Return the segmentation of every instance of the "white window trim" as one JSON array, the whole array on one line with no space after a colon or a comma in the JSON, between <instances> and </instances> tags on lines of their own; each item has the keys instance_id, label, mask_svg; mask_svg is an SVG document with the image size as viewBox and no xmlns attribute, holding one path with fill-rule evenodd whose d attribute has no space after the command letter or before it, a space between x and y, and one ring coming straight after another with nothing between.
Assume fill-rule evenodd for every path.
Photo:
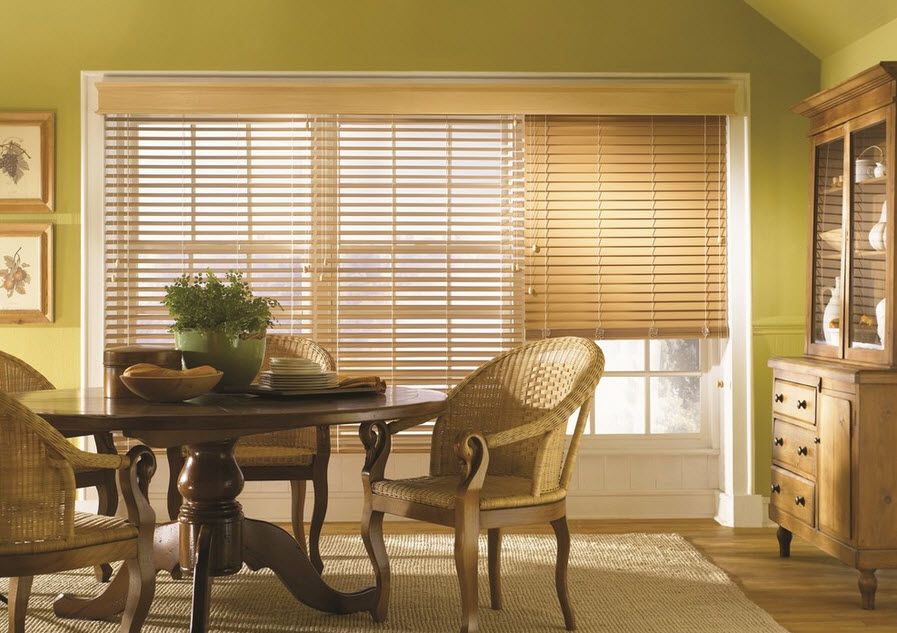
<instances>
[{"instance_id":1,"label":"white window trim","mask_svg":"<svg viewBox=\"0 0 897 633\"><path fill-rule=\"evenodd\" d=\"M649 446L643 441L633 443L630 438L612 442L610 436L595 436L599 443L584 447L587 452L631 454L652 454L666 451L709 452L720 451L720 490L717 520L727 525L763 525L762 497L754 494L752 386L751 273L749 138L749 76L743 73L721 74L679 74L675 75L562 73L550 74L504 73L254 73L179 73L100 71L84 71L81 75L82 201L81 252L82 268L81 319L81 384L88 388L102 385L103 293L104 265L103 242L103 117L97 113L96 82L111 78L139 77L144 80L155 77L162 81L174 78L203 79L236 79L249 77L282 82L290 79L339 77L344 80L369 80L374 77L388 77L392 79L505 78L588 80L601 79L624 82L633 80L667 82L699 78L733 81L740 85L745 115L729 116L728 161L728 308L731 336L721 344L719 372L711 386L719 399L719 420L710 424L709 446L687 446L671 437L664 443L653 435ZM721 380L722 388L714 387Z\"/></svg>"},{"instance_id":2,"label":"white window trim","mask_svg":"<svg viewBox=\"0 0 897 633\"><path fill-rule=\"evenodd\" d=\"M591 454L611 454L616 453L635 454L654 453L661 451L669 453L712 454L719 454L718 433L721 406L720 395L721 367L711 361L719 358L724 342L717 339L708 339L701 342L699 363L701 400L701 430L696 433L653 434L647 433L619 434L592 434L584 435L581 441L581 450ZM694 375L699 372L652 372L647 369L634 371L616 371L609 375L624 376L677 375ZM594 409L590 417L590 423L594 429Z\"/></svg>"}]
</instances>

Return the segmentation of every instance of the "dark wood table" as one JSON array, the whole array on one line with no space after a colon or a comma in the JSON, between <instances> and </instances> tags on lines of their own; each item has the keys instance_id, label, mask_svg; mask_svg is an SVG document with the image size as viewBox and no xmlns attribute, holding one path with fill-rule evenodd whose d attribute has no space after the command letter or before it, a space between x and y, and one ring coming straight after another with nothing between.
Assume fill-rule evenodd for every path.
<instances>
[{"instance_id":1,"label":"dark wood table","mask_svg":"<svg viewBox=\"0 0 897 633\"><path fill-rule=\"evenodd\" d=\"M245 562L252 570L270 568L298 600L318 610L335 613L375 612L377 597L374 586L351 593L337 591L324 582L304 551L290 534L270 523L245 518L237 498L243 487L243 477L232 451L240 436L308 426L350 424L362 424L363 433L371 433L371 425L389 420L402 427L437 416L445 406L444 393L392 386L386 393L282 399L210 394L181 404L153 404L138 400L106 400L101 389L36 391L13 395L67 436L81 436L115 430L155 448L186 446L188 455L177 483L183 499L177 521L156 526L153 556L157 567L177 577L185 570L193 573L193 600L190 629L191 633L207 632L211 578L237 573ZM54 604L58 616L103 620L123 610L128 589L127 573L122 568L101 595L92 599L63 598Z\"/></svg>"}]
</instances>

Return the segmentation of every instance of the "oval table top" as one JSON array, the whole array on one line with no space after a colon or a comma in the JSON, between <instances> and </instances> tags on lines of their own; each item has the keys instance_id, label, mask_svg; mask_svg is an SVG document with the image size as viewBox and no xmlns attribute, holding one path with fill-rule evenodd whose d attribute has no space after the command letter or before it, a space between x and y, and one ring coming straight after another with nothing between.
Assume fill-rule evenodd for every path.
<instances>
[{"instance_id":1,"label":"oval table top","mask_svg":"<svg viewBox=\"0 0 897 633\"><path fill-rule=\"evenodd\" d=\"M445 407L446 395L438 391L391 386L382 394L359 394L332 396L311 396L295 398L271 398L248 395L209 394L181 403L151 403L141 400L105 399L102 388L49 390L16 393L12 395L67 436L88 435L100 432L117 431L159 448L193 442L232 439L247 435L307 426L331 425L411 418L425 420L437 416Z\"/></svg>"}]
</instances>

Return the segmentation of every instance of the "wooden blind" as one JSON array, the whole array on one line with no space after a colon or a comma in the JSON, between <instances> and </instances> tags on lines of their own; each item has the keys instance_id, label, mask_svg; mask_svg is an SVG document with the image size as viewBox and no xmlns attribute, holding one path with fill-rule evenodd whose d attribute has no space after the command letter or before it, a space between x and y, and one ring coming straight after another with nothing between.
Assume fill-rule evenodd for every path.
<instances>
[{"instance_id":1,"label":"wooden blind","mask_svg":"<svg viewBox=\"0 0 897 633\"><path fill-rule=\"evenodd\" d=\"M523 341L523 214L524 208L523 121L520 117L342 116L208 116L190 117L106 115L106 305L105 344L171 343L170 319L161 303L165 285L183 272L242 270L256 293L276 297L284 307L274 331L310 335L333 354L342 373L381 375L393 384L449 389L486 360ZM354 429L341 429L337 446L357 447ZM409 442L424 445L427 428Z\"/></svg>"},{"instance_id":2,"label":"wooden blind","mask_svg":"<svg viewBox=\"0 0 897 633\"><path fill-rule=\"evenodd\" d=\"M603 338L693 337L726 335L726 117L714 116L535 116L526 118L526 328L528 337L575 335Z\"/></svg>"},{"instance_id":3,"label":"wooden blind","mask_svg":"<svg viewBox=\"0 0 897 633\"><path fill-rule=\"evenodd\" d=\"M311 254L313 143L313 122L309 117L235 118L182 118L106 116L105 163L105 310L105 345L172 343L171 320L161 302L165 287L181 273L243 271L256 293L271 296L282 302L278 330L307 335L313 334Z\"/></svg>"}]
</instances>

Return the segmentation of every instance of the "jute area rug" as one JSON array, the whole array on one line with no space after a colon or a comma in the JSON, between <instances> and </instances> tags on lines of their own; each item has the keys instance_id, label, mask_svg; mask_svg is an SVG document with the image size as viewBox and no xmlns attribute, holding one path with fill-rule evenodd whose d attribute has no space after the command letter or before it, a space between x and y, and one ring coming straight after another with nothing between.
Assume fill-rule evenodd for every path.
<instances>
[{"instance_id":1,"label":"jute area rug","mask_svg":"<svg viewBox=\"0 0 897 633\"><path fill-rule=\"evenodd\" d=\"M626 633L785 633L769 614L750 601L728 576L705 558L683 538L674 534L626 534L622 535L574 535L569 572L570 591L579 631ZM269 571L243 573L216 580L213 589L210 630L228 633L315 632L453 632L459 629L459 593L453 564L452 543L449 535L416 534L387 536L393 579L390 613L387 622L375 625L367 614L340 616L322 614L298 603ZM489 605L485 539L480 542L480 629L485 633L524 633L540 631L563 631L563 621L555 593L554 576L555 541L550 535L507 535L503 544L503 611L491 611ZM53 597L63 591L89 596L99 589L89 569L36 578L27 623L29 633L114 632L118 623L55 619L50 608ZM333 585L347 590L371 585L372 573L359 537L339 535L323 538L326 579ZM188 629L191 584L159 574L152 610L143 631L147 633L182 633ZM5 593L5 579L0 584Z\"/></svg>"}]
</instances>

